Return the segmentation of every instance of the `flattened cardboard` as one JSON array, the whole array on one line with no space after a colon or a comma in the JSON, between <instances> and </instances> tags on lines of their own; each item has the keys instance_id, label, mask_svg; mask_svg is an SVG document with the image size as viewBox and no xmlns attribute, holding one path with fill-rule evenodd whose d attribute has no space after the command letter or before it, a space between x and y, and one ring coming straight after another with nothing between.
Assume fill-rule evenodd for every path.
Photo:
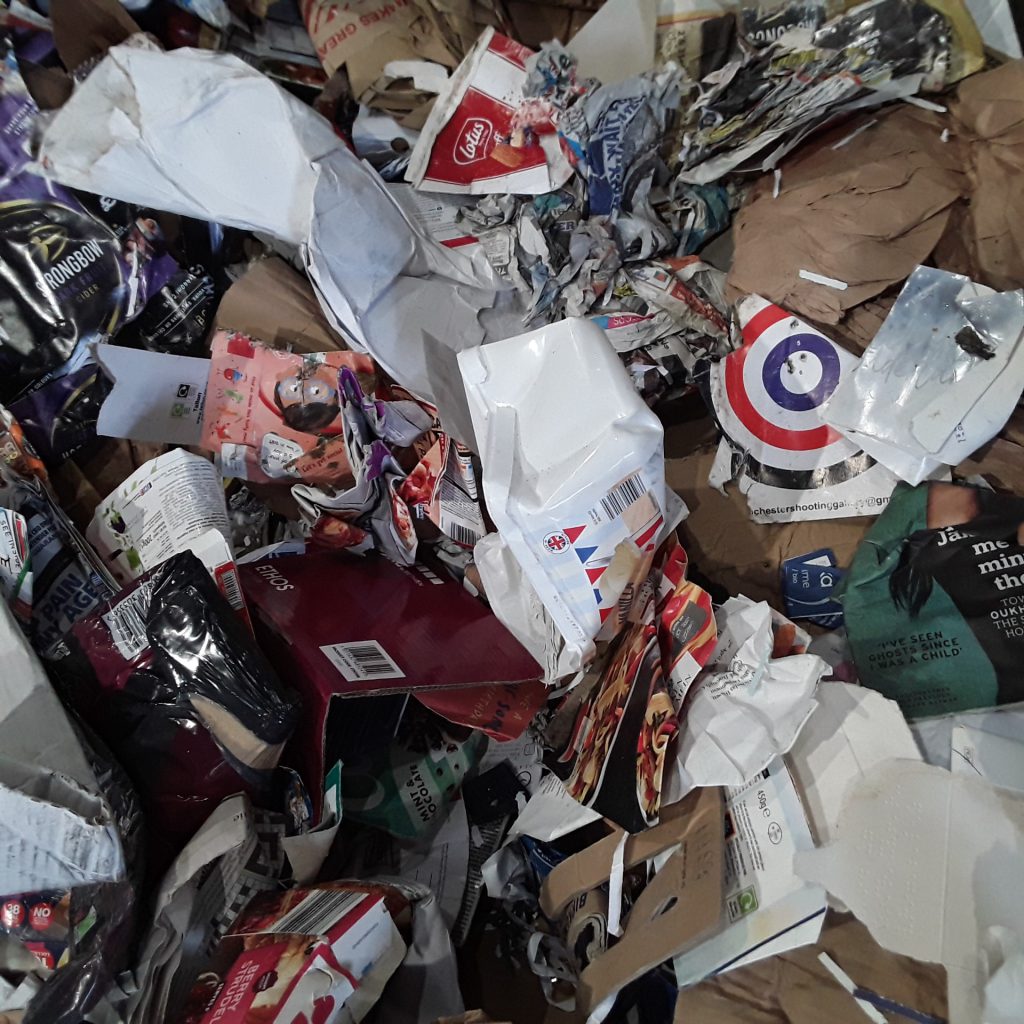
<instances>
[{"instance_id":1,"label":"flattened cardboard","mask_svg":"<svg viewBox=\"0 0 1024 1024\"><path fill-rule=\"evenodd\" d=\"M706 485L715 451L704 450L679 458L668 458L665 463L666 485L682 497L690 512L680 529L694 567L734 595L741 593L755 601L764 600L777 607L782 607L780 572L783 561L820 548L831 548L840 567L848 567L861 540L874 520L868 516L837 520L762 525L751 522L746 500L737 487L730 487L726 497Z\"/></svg>"},{"instance_id":2,"label":"flattened cardboard","mask_svg":"<svg viewBox=\"0 0 1024 1024\"><path fill-rule=\"evenodd\" d=\"M1024 195L1018 185L1024 172L1024 61L1016 60L963 82L951 107L953 131L967 143L970 203L958 210L937 250L938 265L963 274L998 290L1018 289L1024 281Z\"/></svg>"},{"instance_id":3,"label":"flattened cardboard","mask_svg":"<svg viewBox=\"0 0 1024 1024\"><path fill-rule=\"evenodd\" d=\"M694 944L718 926L721 916L721 898L724 864L722 798L718 788L701 789L665 813L662 823L626 840L623 862L626 871L677 845L677 849L649 883L633 905L620 940L588 966L580 976L579 1004L592 1022L603 1020L617 991L648 970ZM540 907L549 918L556 918L575 897L609 880L613 857L623 834L618 830L555 867L541 888Z\"/></svg>"},{"instance_id":4,"label":"flattened cardboard","mask_svg":"<svg viewBox=\"0 0 1024 1024\"><path fill-rule=\"evenodd\" d=\"M55 46L62 62L69 71L103 56L111 47L122 43L131 36L141 31L124 6L116 0L51 0L50 11Z\"/></svg>"},{"instance_id":5,"label":"flattened cardboard","mask_svg":"<svg viewBox=\"0 0 1024 1024\"><path fill-rule=\"evenodd\" d=\"M289 347L295 352L333 351L349 348L342 336L330 327L309 282L279 257L271 257L252 265L225 293L215 314L214 327L237 331L278 347Z\"/></svg>"},{"instance_id":6,"label":"flattened cardboard","mask_svg":"<svg viewBox=\"0 0 1024 1024\"><path fill-rule=\"evenodd\" d=\"M1002 437L998 437L989 444L961 463L954 470L955 476L964 477L975 475L983 476L994 488L1017 493L1024 493L1024 447Z\"/></svg>"},{"instance_id":7,"label":"flattened cardboard","mask_svg":"<svg viewBox=\"0 0 1024 1024\"><path fill-rule=\"evenodd\" d=\"M146 462L167 450L166 446L103 437L96 448L76 455L74 460L68 460L54 470L51 479L61 505L77 528L84 534L93 518L96 508L109 493Z\"/></svg>"}]
</instances>

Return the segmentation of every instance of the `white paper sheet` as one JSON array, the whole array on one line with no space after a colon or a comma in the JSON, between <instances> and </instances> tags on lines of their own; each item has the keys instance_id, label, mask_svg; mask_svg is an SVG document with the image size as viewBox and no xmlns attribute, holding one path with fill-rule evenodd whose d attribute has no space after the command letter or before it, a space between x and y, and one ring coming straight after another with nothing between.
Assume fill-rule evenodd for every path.
<instances>
[{"instance_id":1,"label":"white paper sheet","mask_svg":"<svg viewBox=\"0 0 1024 1024\"><path fill-rule=\"evenodd\" d=\"M1018 741L1024 736L1024 703L996 708L965 712L914 721L910 726L916 742L926 762L947 769L951 768L952 731L958 725L964 725L972 729Z\"/></svg>"},{"instance_id":2,"label":"white paper sheet","mask_svg":"<svg viewBox=\"0 0 1024 1024\"><path fill-rule=\"evenodd\" d=\"M555 775L548 775L541 782L538 788L509 830L504 846L520 835L526 835L544 842L550 842L590 823L601 819L601 815L577 802L569 795L561 781Z\"/></svg>"},{"instance_id":3,"label":"white paper sheet","mask_svg":"<svg viewBox=\"0 0 1024 1024\"><path fill-rule=\"evenodd\" d=\"M608 0L575 35L566 46L567 50L577 58L577 72L581 78L594 77L607 86L631 76L652 70L655 60L655 40L658 5L657 0Z\"/></svg>"},{"instance_id":4,"label":"white paper sheet","mask_svg":"<svg viewBox=\"0 0 1024 1024\"><path fill-rule=\"evenodd\" d=\"M677 758L681 783L678 796L697 786L724 785L739 786L759 773L778 755L788 751L816 705L814 694L819 678L828 670L825 661L809 653L772 659L771 611L766 602L755 603L744 597L731 598L715 612L720 634L717 646L693 688L681 727Z\"/></svg>"},{"instance_id":5,"label":"white paper sheet","mask_svg":"<svg viewBox=\"0 0 1024 1024\"><path fill-rule=\"evenodd\" d=\"M990 927L1002 927L1020 935L1024 918L1024 801L984 782L915 762L889 759L869 769L848 796L839 818L836 841L817 850L797 854L794 861L799 876L825 887L851 909L882 946L894 952L946 965L949 988L949 1019L957 1024L976 1024L980 1021L985 974L978 954L983 936Z\"/></svg>"},{"instance_id":6,"label":"white paper sheet","mask_svg":"<svg viewBox=\"0 0 1024 1024\"><path fill-rule=\"evenodd\" d=\"M786 759L801 794L816 841L822 844L833 839L846 792L870 767L889 758L920 759L913 736L897 704L874 691L850 683L821 683L817 691L817 707L797 738Z\"/></svg>"},{"instance_id":7,"label":"white paper sheet","mask_svg":"<svg viewBox=\"0 0 1024 1024\"><path fill-rule=\"evenodd\" d=\"M1024 794L1024 741L998 735L964 725L955 725L952 730L951 749L951 769L954 774L983 778L996 786Z\"/></svg>"},{"instance_id":8,"label":"white paper sheet","mask_svg":"<svg viewBox=\"0 0 1024 1024\"><path fill-rule=\"evenodd\" d=\"M127 348L103 343L94 349L97 360L114 385L101 408L97 423L97 433L102 436L118 437L143 442L189 445L198 445L201 437L203 414L211 360Z\"/></svg>"},{"instance_id":9,"label":"white paper sheet","mask_svg":"<svg viewBox=\"0 0 1024 1024\"><path fill-rule=\"evenodd\" d=\"M468 820L464 802L459 800L452 804L450 812L438 833L431 841L425 856L402 850L399 856L399 876L426 886L436 895L446 925L451 931L458 916L466 886L470 849Z\"/></svg>"}]
</instances>

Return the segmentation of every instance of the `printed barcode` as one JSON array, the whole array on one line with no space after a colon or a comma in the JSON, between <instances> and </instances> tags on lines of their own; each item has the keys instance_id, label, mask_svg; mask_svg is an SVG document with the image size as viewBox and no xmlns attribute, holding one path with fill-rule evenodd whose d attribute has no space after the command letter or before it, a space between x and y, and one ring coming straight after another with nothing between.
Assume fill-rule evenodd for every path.
<instances>
[{"instance_id":1,"label":"printed barcode","mask_svg":"<svg viewBox=\"0 0 1024 1024\"><path fill-rule=\"evenodd\" d=\"M139 586L135 591L119 602L103 615L103 620L119 653L127 660L132 660L149 646L146 630L146 617L148 613L154 584L148 581Z\"/></svg>"},{"instance_id":2,"label":"printed barcode","mask_svg":"<svg viewBox=\"0 0 1024 1024\"><path fill-rule=\"evenodd\" d=\"M453 522L445 523L445 531L452 540L461 545L469 548L473 548L482 535L461 523Z\"/></svg>"},{"instance_id":3,"label":"printed barcode","mask_svg":"<svg viewBox=\"0 0 1024 1024\"><path fill-rule=\"evenodd\" d=\"M396 667L394 663L378 644L372 643L368 644L350 645L348 649L349 656L353 658L364 674L368 676L376 676L392 672Z\"/></svg>"},{"instance_id":4,"label":"printed barcode","mask_svg":"<svg viewBox=\"0 0 1024 1024\"><path fill-rule=\"evenodd\" d=\"M348 682L402 678L406 675L376 640L367 640L363 641L323 645L320 649L344 677Z\"/></svg>"},{"instance_id":5,"label":"printed barcode","mask_svg":"<svg viewBox=\"0 0 1024 1024\"><path fill-rule=\"evenodd\" d=\"M273 933L285 933L311 935L321 935L366 898L367 893L331 890L312 892L301 900L299 904L272 925L267 931Z\"/></svg>"},{"instance_id":6,"label":"printed barcode","mask_svg":"<svg viewBox=\"0 0 1024 1024\"><path fill-rule=\"evenodd\" d=\"M611 489L601 501L602 508L607 518L612 519L623 514L627 508L642 498L646 492L643 483L641 475L637 473L628 477Z\"/></svg>"},{"instance_id":7,"label":"printed barcode","mask_svg":"<svg viewBox=\"0 0 1024 1024\"><path fill-rule=\"evenodd\" d=\"M219 574L219 581L223 592L229 603L235 610L239 610L244 607L244 603L236 571L233 567L224 571Z\"/></svg>"}]
</instances>

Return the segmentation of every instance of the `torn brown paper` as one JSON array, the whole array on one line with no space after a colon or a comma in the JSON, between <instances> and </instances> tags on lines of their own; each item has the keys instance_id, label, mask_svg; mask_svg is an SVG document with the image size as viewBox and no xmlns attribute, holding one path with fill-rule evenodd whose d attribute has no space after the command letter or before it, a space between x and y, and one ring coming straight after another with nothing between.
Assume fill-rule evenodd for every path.
<instances>
[{"instance_id":1,"label":"torn brown paper","mask_svg":"<svg viewBox=\"0 0 1024 1024\"><path fill-rule=\"evenodd\" d=\"M868 1018L818 961L819 952L825 951L858 985L918 1013L946 1020L945 973L940 966L925 964L888 952L875 942L866 928L852 916L830 913L817 945L799 948L740 969L724 972L692 988L680 992L676 1004L675 1024L868 1024Z\"/></svg>"},{"instance_id":2,"label":"torn brown paper","mask_svg":"<svg viewBox=\"0 0 1024 1024\"><path fill-rule=\"evenodd\" d=\"M666 485L682 497L690 512L680 528L686 550L691 560L700 571L733 594L743 594L755 601L765 600L781 608L780 576L782 561L823 548L833 549L839 566L848 566L856 549L873 520L869 517L762 525L751 522L746 500L737 487L730 488L727 497L706 485L714 456L714 450L709 450L678 458L665 459Z\"/></svg>"},{"instance_id":3,"label":"torn brown paper","mask_svg":"<svg viewBox=\"0 0 1024 1024\"><path fill-rule=\"evenodd\" d=\"M945 256L947 243L954 266L947 267L998 290L1012 290L1024 285L1024 171L1024 60L1017 60L964 81L951 108L955 132L968 146L970 201L940 247L939 254ZM960 262L966 254L966 267ZM959 251L960 261L953 255Z\"/></svg>"},{"instance_id":4,"label":"torn brown paper","mask_svg":"<svg viewBox=\"0 0 1024 1024\"><path fill-rule=\"evenodd\" d=\"M773 177L762 178L739 213L734 226L735 257L727 282L731 298L758 293L789 311L828 324L837 323L848 310L876 296L926 261L945 230L952 206L967 189L957 141L941 142L942 117L935 113L905 106L874 116L849 146L842 144L859 125L849 121L784 162L778 198L772 196ZM803 269L846 283L843 291L800 278Z\"/></svg>"}]
</instances>

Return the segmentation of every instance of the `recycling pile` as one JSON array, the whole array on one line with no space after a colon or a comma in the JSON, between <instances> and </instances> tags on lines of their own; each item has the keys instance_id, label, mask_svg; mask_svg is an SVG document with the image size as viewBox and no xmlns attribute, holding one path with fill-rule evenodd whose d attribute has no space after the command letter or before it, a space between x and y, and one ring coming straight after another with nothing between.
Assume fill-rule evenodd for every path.
<instances>
[{"instance_id":1,"label":"recycling pile","mask_svg":"<svg viewBox=\"0 0 1024 1024\"><path fill-rule=\"evenodd\" d=\"M534 1024L1007 1023L1024 1020L1024 113L1024 66L1011 7L950 0L608 1L378 0L9 0L0 23L0 1024Z\"/></svg>"}]
</instances>

